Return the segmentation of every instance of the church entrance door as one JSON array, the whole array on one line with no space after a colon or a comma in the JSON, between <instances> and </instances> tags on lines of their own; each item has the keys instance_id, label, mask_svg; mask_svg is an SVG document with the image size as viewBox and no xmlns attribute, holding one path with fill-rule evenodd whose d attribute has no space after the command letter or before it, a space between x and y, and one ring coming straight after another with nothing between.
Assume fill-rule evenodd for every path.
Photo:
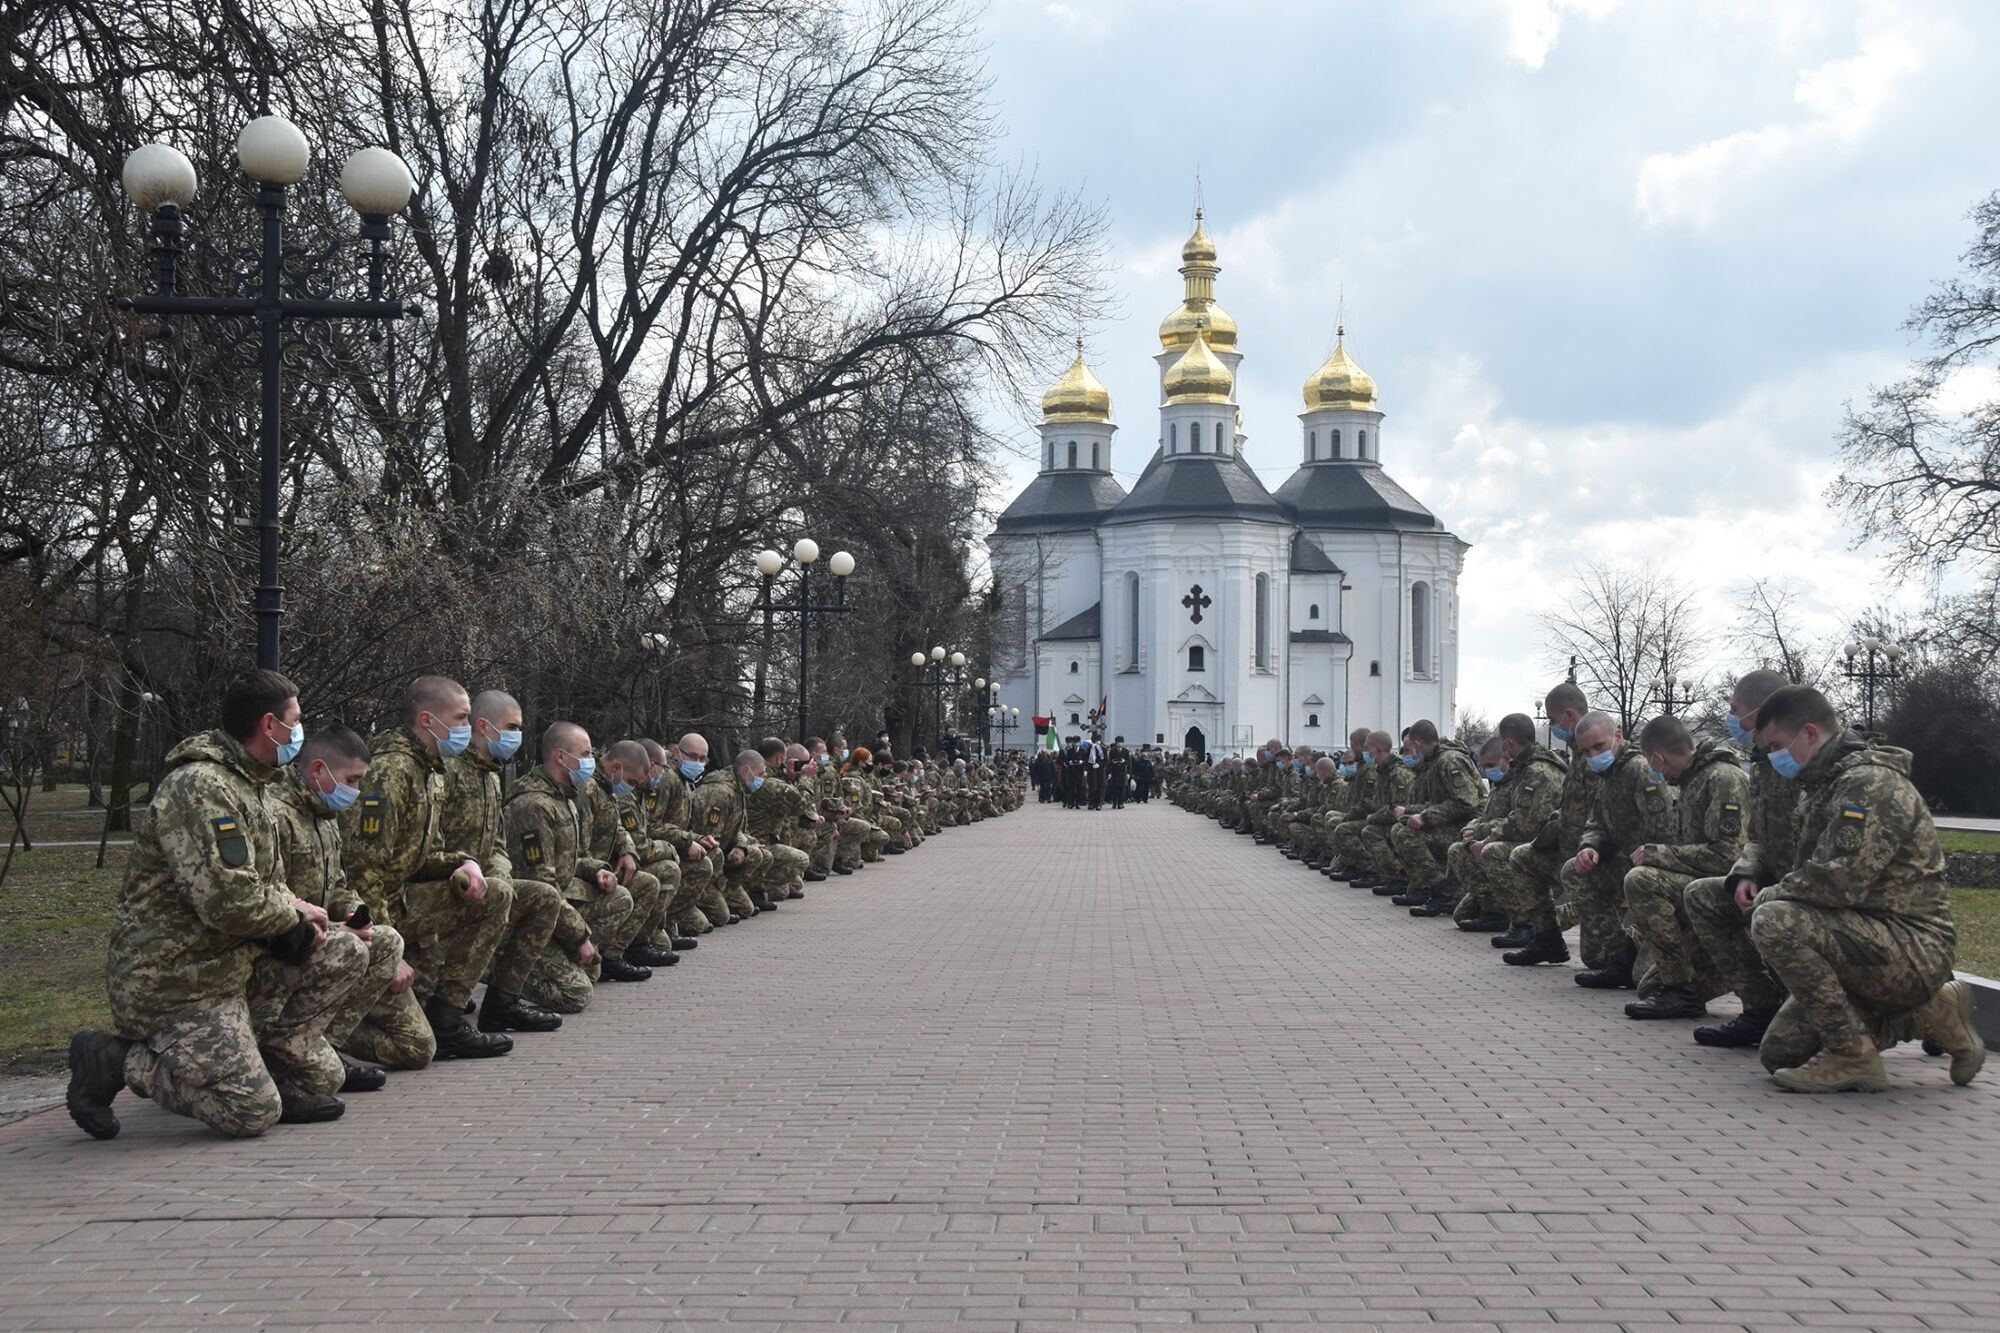
<instances>
[{"instance_id":1,"label":"church entrance door","mask_svg":"<svg viewBox=\"0 0 2000 1333\"><path fill-rule=\"evenodd\" d=\"M1199 759L1207 759L1205 737L1200 727L1196 726L1191 726L1184 735L1184 749Z\"/></svg>"}]
</instances>

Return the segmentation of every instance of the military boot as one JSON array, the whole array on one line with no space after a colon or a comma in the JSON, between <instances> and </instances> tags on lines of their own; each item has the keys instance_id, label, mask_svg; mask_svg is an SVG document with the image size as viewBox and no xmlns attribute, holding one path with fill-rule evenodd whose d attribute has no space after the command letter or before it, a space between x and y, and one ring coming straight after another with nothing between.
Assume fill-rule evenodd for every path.
<instances>
[{"instance_id":1,"label":"military boot","mask_svg":"<svg viewBox=\"0 0 2000 1333\"><path fill-rule=\"evenodd\" d=\"M1369 886L1374 896L1385 897L1393 897L1406 893L1408 889L1407 881L1399 878L1380 878Z\"/></svg>"},{"instance_id":2,"label":"military boot","mask_svg":"<svg viewBox=\"0 0 2000 1333\"><path fill-rule=\"evenodd\" d=\"M1423 903L1411 907L1410 915L1414 917L1431 918L1451 915L1456 907L1456 903L1447 891L1439 889L1431 892Z\"/></svg>"},{"instance_id":3,"label":"military boot","mask_svg":"<svg viewBox=\"0 0 2000 1333\"><path fill-rule=\"evenodd\" d=\"M1984 1043L1973 1022L1975 997L1970 987L1955 978L1945 983L1938 993L1917 1010L1917 1019L1926 1036L1951 1055L1950 1075L1955 1085L1964 1086L1974 1080L1983 1065L1986 1053Z\"/></svg>"},{"instance_id":4,"label":"military boot","mask_svg":"<svg viewBox=\"0 0 2000 1333\"><path fill-rule=\"evenodd\" d=\"M124 1063L133 1042L112 1033L81 1031L72 1036L68 1056L68 1067L71 1075L66 1096L67 1109L74 1122L94 1139L107 1140L117 1136L122 1126L111 1108L115 1097L125 1089Z\"/></svg>"},{"instance_id":5,"label":"military boot","mask_svg":"<svg viewBox=\"0 0 2000 1333\"><path fill-rule=\"evenodd\" d=\"M1505 929L1503 933L1495 935L1490 941L1492 947L1503 949L1512 949L1524 947L1537 938L1538 932L1532 924L1527 922L1519 922Z\"/></svg>"},{"instance_id":6,"label":"military boot","mask_svg":"<svg viewBox=\"0 0 2000 1333\"><path fill-rule=\"evenodd\" d=\"M1694 1041L1705 1046L1729 1048L1756 1047L1778 1011L1774 1008L1744 1011L1723 1023L1698 1026L1693 1032Z\"/></svg>"},{"instance_id":7,"label":"military boot","mask_svg":"<svg viewBox=\"0 0 2000 1333\"><path fill-rule=\"evenodd\" d=\"M828 877L826 872L813 867L806 872L804 877L807 882L820 882L826 880Z\"/></svg>"},{"instance_id":8,"label":"military boot","mask_svg":"<svg viewBox=\"0 0 2000 1333\"><path fill-rule=\"evenodd\" d=\"M1706 1007L1695 987L1690 984L1668 984L1625 1006L1625 1014L1631 1019L1675 1019L1706 1017Z\"/></svg>"},{"instance_id":9,"label":"military boot","mask_svg":"<svg viewBox=\"0 0 2000 1333\"><path fill-rule=\"evenodd\" d=\"M324 1123L339 1119L346 1109L345 1103L338 1097L326 1094L298 1094L281 1091L281 1122L291 1124Z\"/></svg>"},{"instance_id":10,"label":"military boot","mask_svg":"<svg viewBox=\"0 0 2000 1333\"><path fill-rule=\"evenodd\" d=\"M1391 901L1394 905L1410 908L1419 906L1429 901L1430 893L1428 888L1408 886L1403 891L1392 896Z\"/></svg>"},{"instance_id":11,"label":"military boot","mask_svg":"<svg viewBox=\"0 0 2000 1333\"><path fill-rule=\"evenodd\" d=\"M601 978L606 981L626 983L644 982L651 978L653 971L648 967L632 963L623 958L614 958L606 957L601 960Z\"/></svg>"},{"instance_id":12,"label":"military boot","mask_svg":"<svg viewBox=\"0 0 2000 1333\"><path fill-rule=\"evenodd\" d=\"M366 1092L379 1090L385 1086L388 1080L388 1071L381 1065L339 1053L339 1057L344 1071L344 1078L340 1091L344 1093Z\"/></svg>"},{"instance_id":13,"label":"military boot","mask_svg":"<svg viewBox=\"0 0 2000 1333\"><path fill-rule=\"evenodd\" d=\"M670 940L670 947L677 952L691 951L697 948L699 941L693 936L676 936Z\"/></svg>"},{"instance_id":14,"label":"military boot","mask_svg":"<svg viewBox=\"0 0 2000 1333\"><path fill-rule=\"evenodd\" d=\"M1538 933L1521 949L1503 954L1503 963L1518 966L1529 966L1547 963L1567 963L1571 957L1561 932L1550 930Z\"/></svg>"},{"instance_id":15,"label":"military boot","mask_svg":"<svg viewBox=\"0 0 2000 1333\"><path fill-rule=\"evenodd\" d=\"M625 961L635 965L652 968L660 968L676 965L679 961L678 955L670 950L662 950L655 947L649 942L636 941L627 947L624 956Z\"/></svg>"},{"instance_id":16,"label":"military boot","mask_svg":"<svg viewBox=\"0 0 2000 1333\"><path fill-rule=\"evenodd\" d=\"M1576 984L1585 988L1602 989L1637 988L1633 969L1636 959L1636 949L1627 941L1616 947L1605 967L1587 969L1576 974Z\"/></svg>"},{"instance_id":17,"label":"military boot","mask_svg":"<svg viewBox=\"0 0 2000 1333\"><path fill-rule=\"evenodd\" d=\"M1513 923L1502 913L1485 912L1457 922L1459 930L1471 933L1485 933L1491 935L1510 930Z\"/></svg>"},{"instance_id":18,"label":"military boot","mask_svg":"<svg viewBox=\"0 0 2000 1333\"><path fill-rule=\"evenodd\" d=\"M559 1014L527 1002L517 995L498 991L489 984L480 1008L477 1026L480 1032L491 1033L513 1030L537 1032L556 1031L562 1026L562 1019Z\"/></svg>"},{"instance_id":19,"label":"military boot","mask_svg":"<svg viewBox=\"0 0 2000 1333\"><path fill-rule=\"evenodd\" d=\"M480 1032L471 1025L458 1007L434 997L423 1005L423 1012L432 1029L436 1045L436 1060L463 1058L489 1058L507 1055L513 1048L512 1039L504 1034Z\"/></svg>"},{"instance_id":20,"label":"military boot","mask_svg":"<svg viewBox=\"0 0 2000 1333\"><path fill-rule=\"evenodd\" d=\"M1845 1050L1823 1049L1801 1066L1774 1071L1773 1077L1779 1085L1789 1091L1811 1093L1829 1093L1847 1091L1879 1092L1888 1089L1889 1083L1878 1052L1872 1041L1864 1036L1856 1039L1853 1046Z\"/></svg>"}]
</instances>

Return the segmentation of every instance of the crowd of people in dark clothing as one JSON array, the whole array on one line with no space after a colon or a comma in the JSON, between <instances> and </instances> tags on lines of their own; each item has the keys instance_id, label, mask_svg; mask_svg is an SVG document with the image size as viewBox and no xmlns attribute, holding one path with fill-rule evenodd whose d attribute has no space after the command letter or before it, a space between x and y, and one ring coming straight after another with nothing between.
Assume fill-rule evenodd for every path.
<instances>
[{"instance_id":1,"label":"crowd of people in dark clothing","mask_svg":"<svg viewBox=\"0 0 2000 1333\"><path fill-rule=\"evenodd\" d=\"M1098 810L1107 805L1121 810L1128 801L1144 804L1151 799L1157 776L1157 758L1152 746L1128 747L1120 734L1107 745L1098 733L1069 735L1060 747L1039 746L1029 766L1029 778L1041 803L1061 802L1066 808Z\"/></svg>"}]
</instances>

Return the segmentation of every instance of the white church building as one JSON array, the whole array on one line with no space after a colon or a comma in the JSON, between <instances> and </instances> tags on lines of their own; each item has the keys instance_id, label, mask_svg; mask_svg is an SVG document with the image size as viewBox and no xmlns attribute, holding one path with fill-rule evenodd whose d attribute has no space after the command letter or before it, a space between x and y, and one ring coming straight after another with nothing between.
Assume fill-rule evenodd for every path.
<instances>
[{"instance_id":1,"label":"white church building","mask_svg":"<svg viewBox=\"0 0 2000 1333\"><path fill-rule=\"evenodd\" d=\"M1332 355L1304 384L1299 468L1272 494L1241 455L1246 437L1237 392L1238 326L1216 302L1217 253L1198 215L1183 249L1184 300L1159 328L1160 409L1157 445L1129 493L1113 476L1115 426L1109 393L1078 354L1073 366L1043 395L1040 473L1000 515L988 543L1000 597L992 670L1002 704L1080 732L1102 701L1105 736L1218 755L1248 751L1275 735L1294 745L1335 748L1360 724L1395 731L1422 717L1453 729L1458 669L1456 585L1467 546L1387 474L1377 386L1346 351L1342 328Z\"/></svg>"}]
</instances>

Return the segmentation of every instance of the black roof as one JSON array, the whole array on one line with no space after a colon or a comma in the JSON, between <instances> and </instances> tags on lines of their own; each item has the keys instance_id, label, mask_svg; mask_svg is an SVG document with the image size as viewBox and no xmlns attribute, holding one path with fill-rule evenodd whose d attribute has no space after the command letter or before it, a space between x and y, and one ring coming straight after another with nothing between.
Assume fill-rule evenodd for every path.
<instances>
[{"instance_id":1,"label":"black roof","mask_svg":"<svg viewBox=\"0 0 2000 1333\"><path fill-rule=\"evenodd\" d=\"M1330 461L1302 466L1278 489L1275 498L1290 518L1303 526L1426 531L1443 531L1443 526L1425 507L1384 472L1378 462Z\"/></svg>"},{"instance_id":2,"label":"black roof","mask_svg":"<svg viewBox=\"0 0 2000 1333\"><path fill-rule=\"evenodd\" d=\"M1317 543L1301 532L1294 534L1290 557L1290 571L1300 573L1329 573L1339 575L1345 574Z\"/></svg>"},{"instance_id":3,"label":"black roof","mask_svg":"<svg viewBox=\"0 0 2000 1333\"><path fill-rule=\"evenodd\" d=\"M1342 632L1325 630L1301 630L1290 632L1290 642L1297 643L1351 644L1352 640Z\"/></svg>"},{"instance_id":4,"label":"black roof","mask_svg":"<svg viewBox=\"0 0 2000 1333\"><path fill-rule=\"evenodd\" d=\"M1093 528L1102 516L1126 497L1124 487L1108 472L1080 470L1055 470L1039 473L996 520L995 533L1029 533Z\"/></svg>"},{"instance_id":5,"label":"black roof","mask_svg":"<svg viewBox=\"0 0 2000 1333\"><path fill-rule=\"evenodd\" d=\"M1178 455L1170 460L1157 451L1129 493L1104 519L1105 524L1121 524L1157 518L1222 518L1281 523L1289 520L1241 455Z\"/></svg>"},{"instance_id":6,"label":"black roof","mask_svg":"<svg viewBox=\"0 0 2000 1333\"><path fill-rule=\"evenodd\" d=\"M1062 640L1095 640L1101 636L1101 602L1070 618L1051 631L1040 636L1043 641Z\"/></svg>"}]
</instances>

